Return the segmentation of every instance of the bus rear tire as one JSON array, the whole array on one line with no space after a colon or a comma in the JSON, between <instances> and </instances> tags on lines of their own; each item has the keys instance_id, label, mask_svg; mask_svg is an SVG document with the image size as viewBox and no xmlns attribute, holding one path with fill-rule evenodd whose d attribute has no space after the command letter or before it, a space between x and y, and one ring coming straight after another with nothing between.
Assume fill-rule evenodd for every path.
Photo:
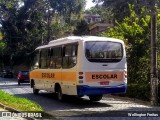
<instances>
[{"instance_id":1,"label":"bus rear tire","mask_svg":"<svg viewBox=\"0 0 160 120\"><path fill-rule=\"evenodd\" d=\"M89 95L90 102L91 101L100 101L102 99L103 95Z\"/></svg>"},{"instance_id":2,"label":"bus rear tire","mask_svg":"<svg viewBox=\"0 0 160 120\"><path fill-rule=\"evenodd\" d=\"M35 88L35 84L33 87L33 94L38 95L39 91L39 90Z\"/></svg>"}]
</instances>

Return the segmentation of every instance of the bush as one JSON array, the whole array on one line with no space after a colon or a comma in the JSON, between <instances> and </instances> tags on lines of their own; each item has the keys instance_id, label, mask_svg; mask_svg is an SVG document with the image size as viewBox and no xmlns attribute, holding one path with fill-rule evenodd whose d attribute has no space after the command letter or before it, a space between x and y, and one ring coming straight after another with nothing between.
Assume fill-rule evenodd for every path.
<instances>
[{"instance_id":1,"label":"bush","mask_svg":"<svg viewBox=\"0 0 160 120\"><path fill-rule=\"evenodd\" d=\"M151 96L150 92L151 94L150 90L151 92L150 84L129 84L127 87L127 91L125 95L125 96L133 98L135 98L146 101L150 101ZM160 89L158 89L158 100L160 104ZM160 84L159 83L158 88L160 88Z\"/></svg>"},{"instance_id":2,"label":"bush","mask_svg":"<svg viewBox=\"0 0 160 120\"><path fill-rule=\"evenodd\" d=\"M127 96L133 98L141 99L142 100L149 101L150 99L150 85L148 84L142 84L144 85L140 84L129 84L127 87L126 97Z\"/></svg>"}]
</instances>

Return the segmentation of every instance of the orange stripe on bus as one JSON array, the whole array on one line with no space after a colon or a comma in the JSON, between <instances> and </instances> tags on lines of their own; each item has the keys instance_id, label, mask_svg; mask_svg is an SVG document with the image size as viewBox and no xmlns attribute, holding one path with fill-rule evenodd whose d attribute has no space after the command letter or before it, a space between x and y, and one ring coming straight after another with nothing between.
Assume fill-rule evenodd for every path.
<instances>
[{"instance_id":1,"label":"orange stripe on bus","mask_svg":"<svg viewBox=\"0 0 160 120\"><path fill-rule=\"evenodd\" d=\"M62 72L62 80L67 81L72 81L73 82L74 81L75 82L77 78L76 79L77 75L76 72Z\"/></svg>"},{"instance_id":2,"label":"orange stripe on bus","mask_svg":"<svg viewBox=\"0 0 160 120\"><path fill-rule=\"evenodd\" d=\"M32 71L30 75L30 79L31 78L35 79L34 78L41 80L55 80L70 81L75 82L77 77L76 72L55 72L41 71Z\"/></svg>"},{"instance_id":3,"label":"orange stripe on bus","mask_svg":"<svg viewBox=\"0 0 160 120\"><path fill-rule=\"evenodd\" d=\"M30 74L30 78L34 78L42 80L61 80L61 72L55 72L41 71L34 71Z\"/></svg>"}]
</instances>

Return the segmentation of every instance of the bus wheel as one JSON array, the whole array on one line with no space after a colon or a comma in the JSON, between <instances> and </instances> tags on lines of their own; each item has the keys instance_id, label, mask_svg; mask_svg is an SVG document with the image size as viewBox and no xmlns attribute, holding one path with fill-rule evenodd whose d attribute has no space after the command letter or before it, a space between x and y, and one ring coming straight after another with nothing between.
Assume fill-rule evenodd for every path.
<instances>
[{"instance_id":1,"label":"bus wheel","mask_svg":"<svg viewBox=\"0 0 160 120\"><path fill-rule=\"evenodd\" d=\"M89 97L90 101L100 101L101 100L103 95L90 95Z\"/></svg>"},{"instance_id":2,"label":"bus wheel","mask_svg":"<svg viewBox=\"0 0 160 120\"><path fill-rule=\"evenodd\" d=\"M20 85L20 80L18 80L18 85Z\"/></svg>"},{"instance_id":3,"label":"bus wheel","mask_svg":"<svg viewBox=\"0 0 160 120\"><path fill-rule=\"evenodd\" d=\"M39 90L35 88L35 85L33 85L33 94L38 95L39 91Z\"/></svg>"},{"instance_id":4,"label":"bus wheel","mask_svg":"<svg viewBox=\"0 0 160 120\"><path fill-rule=\"evenodd\" d=\"M63 100L63 96L64 96L62 93L61 87L59 86L57 90L57 94L58 100L62 101Z\"/></svg>"},{"instance_id":5,"label":"bus wheel","mask_svg":"<svg viewBox=\"0 0 160 120\"><path fill-rule=\"evenodd\" d=\"M82 95L78 95L80 96L76 96L80 98L85 97Z\"/></svg>"}]
</instances>

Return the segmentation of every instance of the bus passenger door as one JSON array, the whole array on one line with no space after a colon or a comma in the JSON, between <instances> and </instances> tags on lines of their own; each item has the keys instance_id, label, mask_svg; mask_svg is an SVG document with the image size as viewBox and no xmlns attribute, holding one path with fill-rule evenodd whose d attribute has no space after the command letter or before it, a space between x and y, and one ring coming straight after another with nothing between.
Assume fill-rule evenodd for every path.
<instances>
[{"instance_id":1,"label":"bus passenger door","mask_svg":"<svg viewBox=\"0 0 160 120\"><path fill-rule=\"evenodd\" d=\"M76 88L77 72L77 43L74 43L66 45L63 47L63 54L62 69L63 67L62 72L62 84L63 82L62 88L62 92L65 94L72 95L76 95L77 93Z\"/></svg>"}]
</instances>

